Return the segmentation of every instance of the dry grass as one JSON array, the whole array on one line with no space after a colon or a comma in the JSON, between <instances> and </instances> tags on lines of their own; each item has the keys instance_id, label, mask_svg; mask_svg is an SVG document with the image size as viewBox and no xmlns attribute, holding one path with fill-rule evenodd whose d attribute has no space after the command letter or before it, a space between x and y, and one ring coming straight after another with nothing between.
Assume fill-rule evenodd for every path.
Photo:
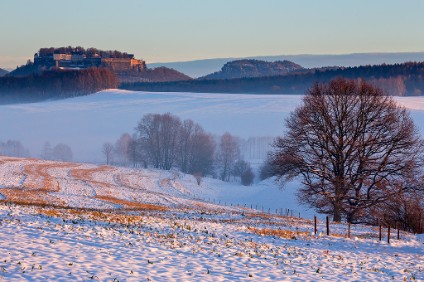
<instances>
[{"instance_id":1,"label":"dry grass","mask_svg":"<svg viewBox=\"0 0 424 282\"><path fill-rule=\"evenodd\" d=\"M34 189L40 191L52 192L56 192L60 191L59 183L57 179L49 174L47 170L54 168L64 168L73 167L76 165L70 164L57 163L51 164L43 164L35 163L33 164L29 164L24 166L24 174L28 176L24 184L25 188L30 189Z\"/></svg>"},{"instance_id":2,"label":"dry grass","mask_svg":"<svg viewBox=\"0 0 424 282\"><path fill-rule=\"evenodd\" d=\"M335 237L342 238L346 238L347 236L347 234L334 233L330 233L330 236Z\"/></svg>"},{"instance_id":3,"label":"dry grass","mask_svg":"<svg viewBox=\"0 0 424 282\"><path fill-rule=\"evenodd\" d=\"M365 233L357 235L355 236L362 239L372 239L379 238L379 236L378 231L375 233ZM384 239L384 234L383 237Z\"/></svg>"},{"instance_id":4,"label":"dry grass","mask_svg":"<svg viewBox=\"0 0 424 282\"><path fill-rule=\"evenodd\" d=\"M267 236L274 236L287 239L294 239L298 237L306 237L310 234L309 233L305 231L296 231L286 230L276 229L278 230L272 229L262 229L250 227L247 229L258 235Z\"/></svg>"},{"instance_id":5,"label":"dry grass","mask_svg":"<svg viewBox=\"0 0 424 282\"><path fill-rule=\"evenodd\" d=\"M256 212L252 212L248 213L245 213L245 216L249 218L256 218L267 219L271 219L277 217L282 217L286 218L286 217L278 215L266 213L264 212L260 213L262 212L254 213Z\"/></svg>"},{"instance_id":6,"label":"dry grass","mask_svg":"<svg viewBox=\"0 0 424 282\"><path fill-rule=\"evenodd\" d=\"M38 214L41 214L52 217L61 217L63 214L64 213L56 209L42 209L40 208L37 210Z\"/></svg>"},{"instance_id":7,"label":"dry grass","mask_svg":"<svg viewBox=\"0 0 424 282\"><path fill-rule=\"evenodd\" d=\"M115 171L112 167L106 166L95 167L97 168L87 169L70 169L70 175L75 179L83 181L90 184L91 186L96 187L96 192L99 196L96 198L103 197L109 197L113 198L113 191L117 188L116 185L100 181L94 180L94 174L97 173L111 174Z\"/></svg>"},{"instance_id":8,"label":"dry grass","mask_svg":"<svg viewBox=\"0 0 424 282\"><path fill-rule=\"evenodd\" d=\"M1 156L0 165L5 163L12 162L27 160L29 159L22 159L11 157L9 157Z\"/></svg>"},{"instance_id":9,"label":"dry grass","mask_svg":"<svg viewBox=\"0 0 424 282\"><path fill-rule=\"evenodd\" d=\"M65 202L58 198L50 195L46 191L29 189L15 188L2 188L2 194L7 198L2 202L11 202L16 204L27 205L49 205L60 206L65 207L66 206Z\"/></svg>"},{"instance_id":10,"label":"dry grass","mask_svg":"<svg viewBox=\"0 0 424 282\"><path fill-rule=\"evenodd\" d=\"M95 168L89 169L71 169L70 174L74 178L88 182L99 185L110 186L109 184L102 182L93 180L93 174L96 173L111 172L115 170L111 167L107 166L100 166Z\"/></svg>"},{"instance_id":11,"label":"dry grass","mask_svg":"<svg viewBox=\"0 0 424 282\"><path fill-rule=\"evenodd\" d=\"M135 202L133 202L108 196L97 196L96 198L100 200L101 200L115 204L123 205L124 207L128 209L139 210L148 210L161 211L165 211L169 209L165 207L157 205L150 204L146 204Z\"/></svg>"},{"instance_id":12,"label":"dry grass","mask_svg":"<svg viewBox=\"0 0 424 282\"><path fill-rule=\"evenodd\" d=\"M51 164L39 163L34 159L14 159L8 158L7 160L3 160L4 162L11 161L19 161L26 160L34 162L24 166L23 171L26 177L23 187L11 187L2 189L2 193L6 198L5 202L10 202L23 205L32 205L43 206L48 205L65 207L66 206L65 202L58 198L49 194L49 192L57 192L60 190L59 183L56 178L48 173L48 170L52 168L65 168L75 166L72 164L67 164L57 163Z\"/></svg>"},{"instance_id":13,"label":"dry grass","mask_svg":"<svg viewBox=\"0 0 424 282\"><path fill-rule=\"evenodd\" d=\"M50 207L44 207L37 210L38 214L41 214L52 217L65 218L76 220L80 219L87 220L100 221L112 223L116 223L128 225L131 224L137 224L143 221L142 216L136 215L120 214L112 213L105 211L98 211L83 209L77 209L69 208L65 209Z\"/></svg>"},{"instance_id":14,"label":"dry grass","mask_svg":"<svg viewBox=\"0 0 424 282\"><path fill-rule=\"evenodd\" d=\"M122 214L112 213L104 211L95 211L80 209L70 209L70 210L65 211L73 216L70 217L75 218L75 216L82 218L89 219L95 221L99 221L129 225L139 224L139 223L143 222L143 217L140 215Z\"/></svg>"}]
</instances>

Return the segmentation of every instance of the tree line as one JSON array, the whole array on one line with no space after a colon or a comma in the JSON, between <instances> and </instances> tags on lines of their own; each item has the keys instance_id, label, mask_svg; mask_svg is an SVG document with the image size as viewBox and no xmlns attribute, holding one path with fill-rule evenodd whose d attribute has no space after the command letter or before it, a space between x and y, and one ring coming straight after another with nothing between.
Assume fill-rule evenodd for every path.
<instances>
[{"instance_id":1,"label":"tree line","mask_svg":"<svg viewBox=\"0 0 424 282\"><path fill-rule=\"evenodd\" d=\"M12 157L21 157L23 158L30 157L30 151L26 148L23 145L20 141L14 140L8 140L4 142L0 140L0 155Z\"/></svg>"},{"instance_id":2,"label":"tree line","mask_svg":"<svg viewBox=\"0 0 424 282\"><path fill-rule=\"evenodd\" d=\"M73 159L73 153L71 147L68 145L63 143L59 143L54 146L51 145L50 142L46 141L43 146L40 156L41 159L48 160L60 161L67 162L71 162Z\"/></svg>"},{"instance_id":3,"label":"tree line","mask_svg":"<svg viewBox=\"0 0 424 282\"><path fill-rule=\"evenodd\" d=\"M253 184L254 174L250 164L240 158L240 145L236 138L227 132L218 138L207 132L200 125L189 119L183 120L176 116L169 113L163 114L146 114L138 123L132 136L126 132L113 144L108 142L103 144L102 149L107 164L112 164L137 167L151 167L164 170L177 169L185 173L194 175L198 181L204 176L216 177L224 181L236 180L247 186Z\"/></svg>"},{"instance_id":4,"label":"tree line","mask_svg":"<svg viewBox=\"0 0 424 282\"><path fill-rule=\"evenodd\" d=\"M41 57L50 56L54 54L68 54L77 53L86 55L89 58L98 55L103 58L130 58L133 56L127 52L123 52L116 50L102 50L95 48L86 48L79 46L76 47L69 46L65 47L61 47L55 48L56 47L40 48L38 53Z\"/></svg>"},{"instance_id":5,"label":"tree line","mask_svg":"<svg viewBox=\"0 0 424 282\"><path fill-rule=\"evenodd\" d=\"M39 156L42 159L47 160L62 161L69 162L73 160L73 153L71 147L68 145L63 143L59 143L54 146L51 145L50 142L46 141L43 146L43 147ZM4 142L0 140L0 155L5 156L23 158L27 158L31 157L31 153L20 141L16 140L8 140Z\"/></svg>"},{"instance_id":6,"label":"tree line","mask_svg":"<svg viewBox=\"0 0 424 282\"><path fill-rule=\"evenodd\" d=\"M259 77L232 79L196 80L176 82L148 83L121 83L120 88L132 90L170 92L176 91L178 92L221 93L245 93L268 94L292 94L304 93L314 82L327 83L333 79L340 77L351 79L364 79L368 81L372 84L386 90L388 95L421 95L424 90L424 62L409 62L407 63L390 65L386 64L369 66L349 67L346 68L342 67L315 69L304 70L290 74L277 76Z\"/></svg>"},{"instance_id":7,"label":"tree line","mask_svg":"<svg viewBox=\"0 0 424 282\"><path fill-rule=\"evenodd\" d=\"M55 99L66 98L90 94L105 89L117 87L118 81L115 75L111 70L104 68L90 68L81 70L66 70L46 71L39 74L33 74L21 77L0 77L0 103L35 102L51 99Z\"/></svg>"}]
</instances>

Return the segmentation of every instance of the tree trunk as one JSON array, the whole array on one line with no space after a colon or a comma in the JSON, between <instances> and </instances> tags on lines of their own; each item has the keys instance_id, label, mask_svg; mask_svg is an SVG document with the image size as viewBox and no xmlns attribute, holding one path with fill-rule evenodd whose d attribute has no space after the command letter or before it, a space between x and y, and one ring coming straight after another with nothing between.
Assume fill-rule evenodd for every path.
<instances>
[{"instance_id":1,"label":"tree trunk","mask_svg":"<svg viewBox=\"0 0 424 282\"><path fill-rule=\"evenodd\" d=\"M341 222L341 214L342 216L341 207L341 203L335 203L334 207L333 216L333 221L336 222Z\"/></svg>"}]
</instances>

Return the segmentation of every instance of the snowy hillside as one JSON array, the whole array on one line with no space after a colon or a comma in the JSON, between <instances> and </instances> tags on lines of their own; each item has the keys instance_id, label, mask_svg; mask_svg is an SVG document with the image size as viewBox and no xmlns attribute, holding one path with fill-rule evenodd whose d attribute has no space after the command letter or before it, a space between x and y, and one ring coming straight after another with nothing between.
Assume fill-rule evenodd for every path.
<instances>
[{"instance_id":1,"label":"snowy hillside","mask_svg":"<svg viewBox=\"0 0 424 282\"><path fill-rule=\"evenodd\" d=\"M347 238L347 224L332 224L330 236L325 235L325 222L319 219L317 236L313 231L313 221L292 216L274 214L274 208L291 208L294 204L290 189L280 192L271 180L247 188L240 185L205 178L199 186L192 176L170 171L136 169L0 157L0 198L24 205L16 205L0 200L0 247L2 254L0 265L0 281L46 280L75 281L170 281L225 281L244 280L259 281L313 280L350 281L423 280L424 238L400 231L398 241L396 232L392 230L390 243L378 240L378 228L356 225L351 227L351 238ZM255 204L268 204L270 211L255 210Z\"/></svg>"},{"instance_id":2,"label":"snowy hillside","mask_svg":"<svg viewBox=\"0 0 424 282\"><path fill-rule=\"evenodd\" d=\"M116 209L130 210L134 208L147 207L155 209L170 208L181 209L201 205L214 209L240 210L236 205L242 208L247 207L272 212L290 209L298 216L299 211L303 217L313 218L314 212L298 206L295 197L295 187L288 187L282 191L272 179L247 187L237 183L225 182L214 179L204 178L199 186L193 176L174 171L166 171L146 169L135 169L72 163L64 163L31 159L23 159L4 157L0 157L0 198L5 198L14 202L26 204L53 205L61 207L99 209L107 210Z\"/></svg>"}]
</instances>

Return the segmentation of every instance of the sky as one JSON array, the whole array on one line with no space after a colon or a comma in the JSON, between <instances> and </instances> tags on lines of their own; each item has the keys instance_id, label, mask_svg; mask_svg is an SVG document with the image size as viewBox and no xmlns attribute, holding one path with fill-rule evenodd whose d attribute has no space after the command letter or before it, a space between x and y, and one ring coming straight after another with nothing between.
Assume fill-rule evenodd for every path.
<instances>
[{"instance_id":1,"label":"sky","mask_svg":"<svg viewBox=\"0 0 424 282\"><path fill-rule=\"evenodd\" d=\"M159 62L169 62L213 58L305 54L342 54L372 52L415 52L424 51L424 38L421 33L424 28L424 1L420 0L181 0L156 0L152 1L136 0L76 0L72 1L52 0L8 0L0 1L0 68L13 68L26 62L41 47L81 46L110 50L119 50L134 54L148 63Z\"/></svg>"}]
</instances>

